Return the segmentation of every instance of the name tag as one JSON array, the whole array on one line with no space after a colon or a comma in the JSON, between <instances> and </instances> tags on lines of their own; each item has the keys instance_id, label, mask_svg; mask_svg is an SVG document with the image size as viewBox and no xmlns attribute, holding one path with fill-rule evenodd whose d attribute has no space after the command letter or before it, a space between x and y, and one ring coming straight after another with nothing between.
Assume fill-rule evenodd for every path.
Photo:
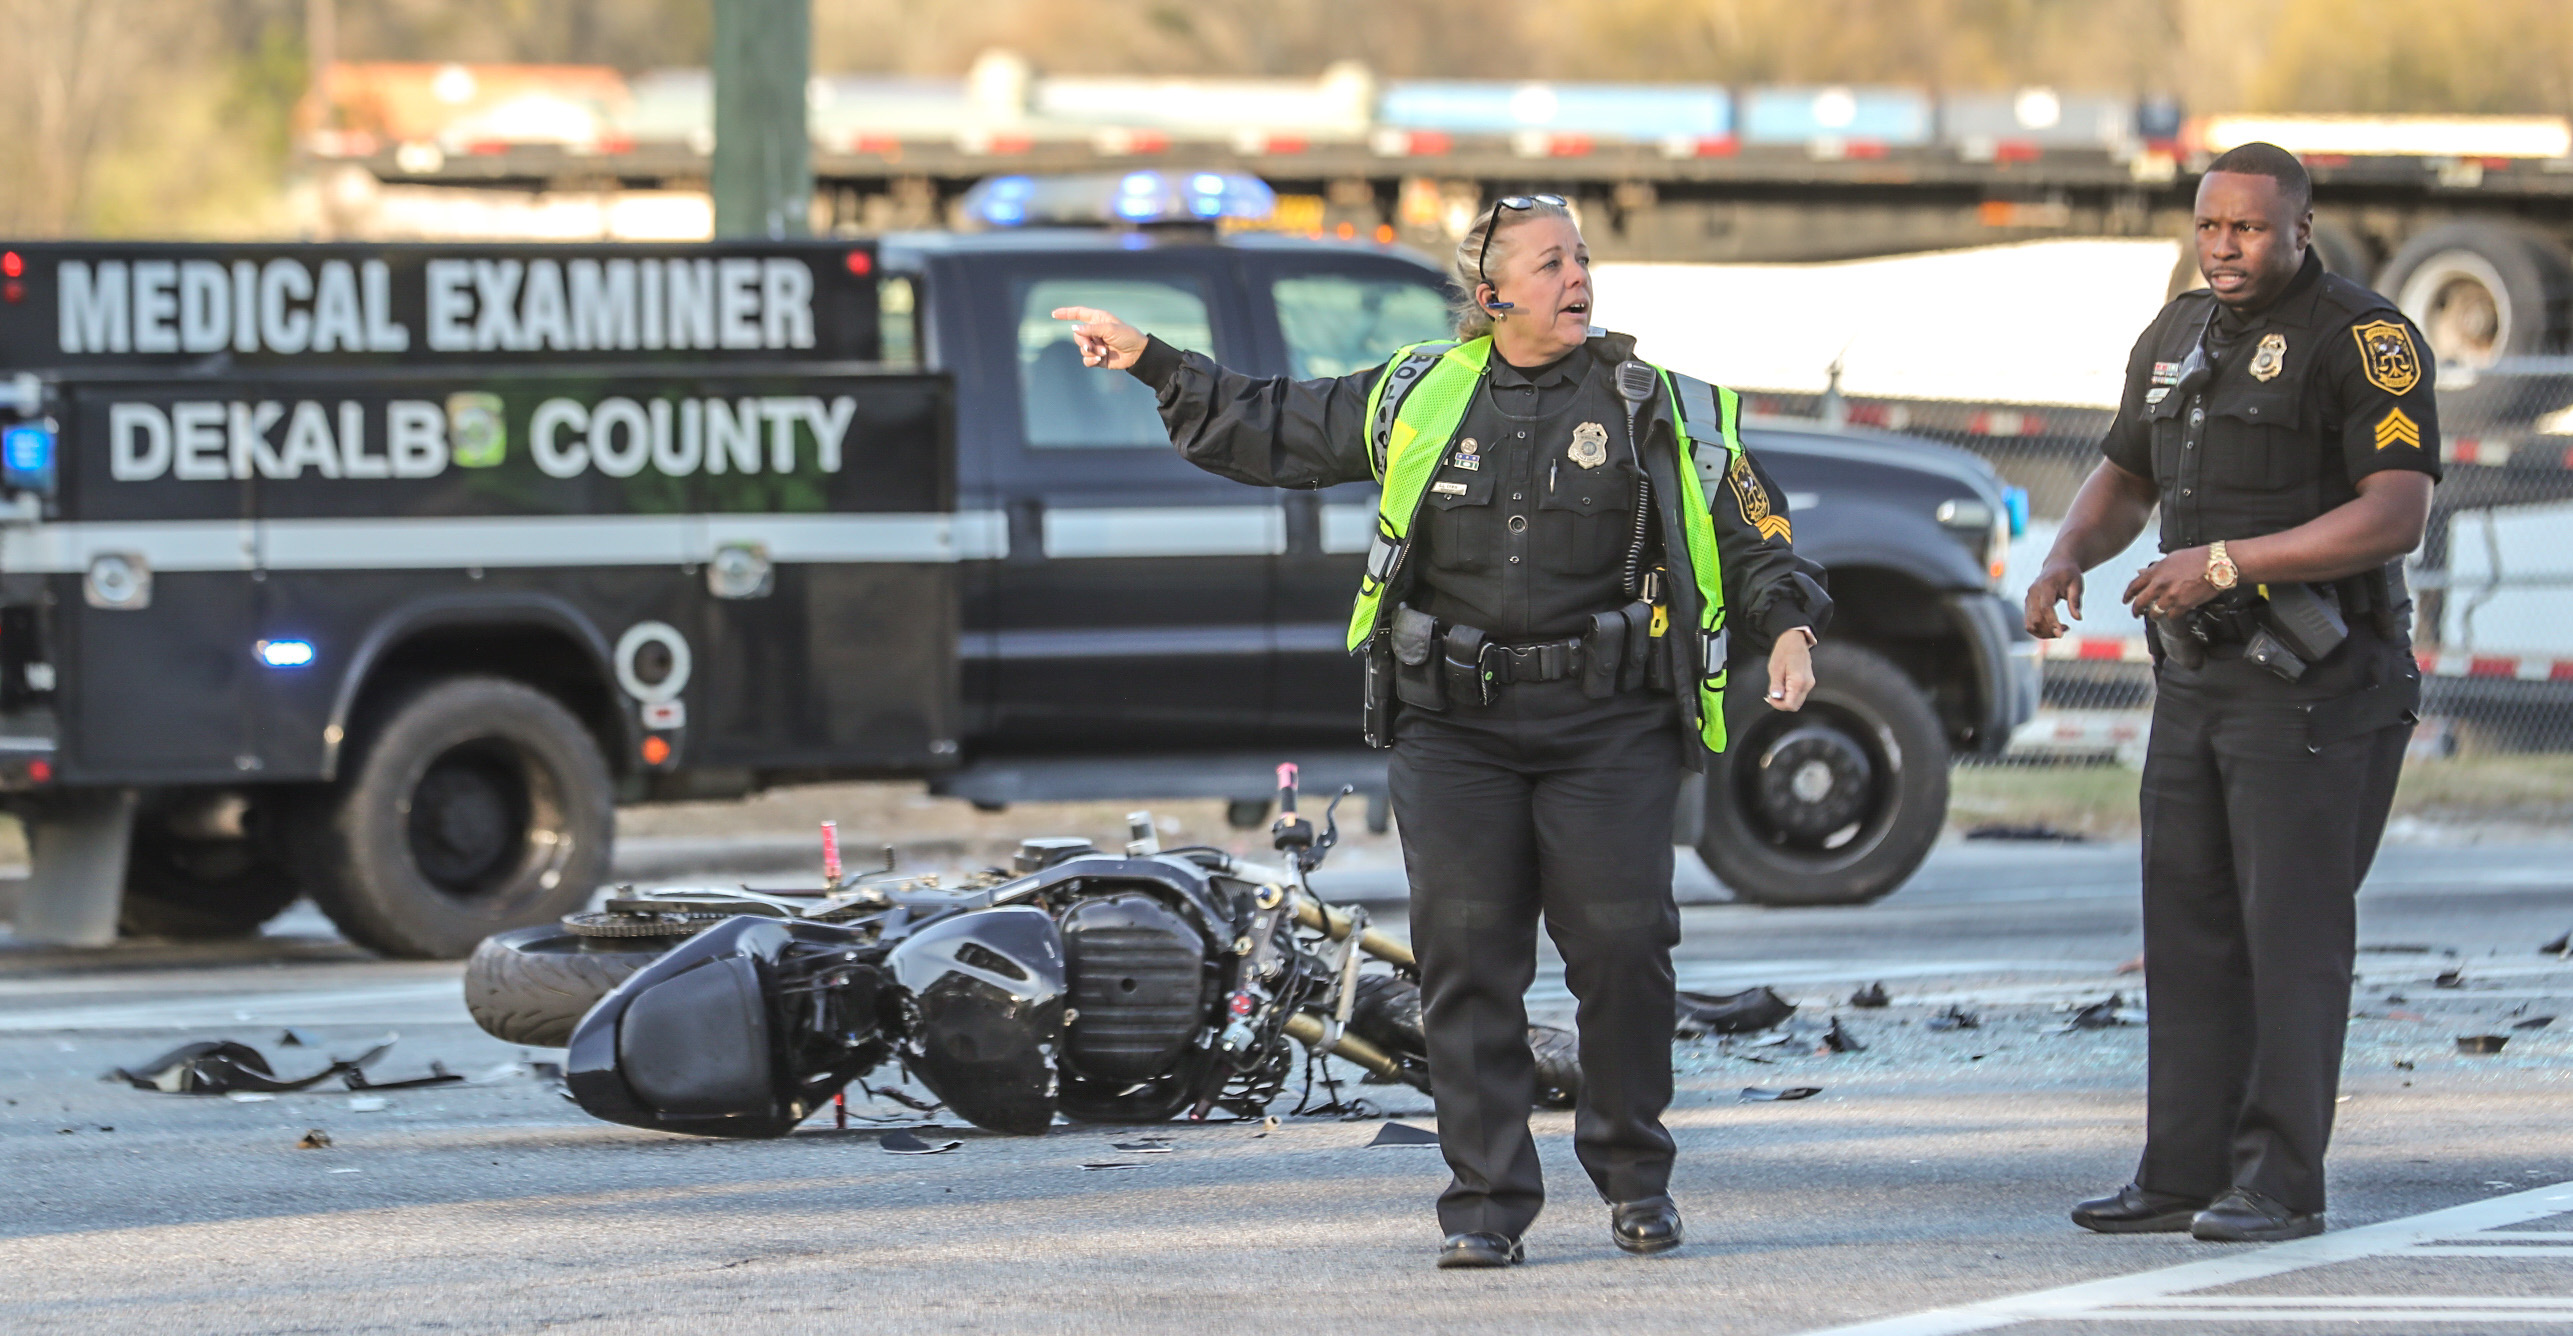
<instances>
[{"instance_id":1,"label":"name tag","mask_svg":"<svg viewBox=\"0 0 2573 1336\"><path fill-rule=\"evenodd\" d=\"M1444 495L1464 495L1468 490L1467 484L1461 482L1447 481L1439 481L1432 485L1432 492Z\"/></svg>"},{"instance_id":2,"label":"name tag","mask_svg":"<svg viewBox=\"0 0 2573 1336\"><path fill-rule=\"evenodd\" d=\"M2163 401L2169 393L2171 386L2158 386L2148 390L2143 402L2149 405L2157 404Z\"/></svg>"}]
</instances>

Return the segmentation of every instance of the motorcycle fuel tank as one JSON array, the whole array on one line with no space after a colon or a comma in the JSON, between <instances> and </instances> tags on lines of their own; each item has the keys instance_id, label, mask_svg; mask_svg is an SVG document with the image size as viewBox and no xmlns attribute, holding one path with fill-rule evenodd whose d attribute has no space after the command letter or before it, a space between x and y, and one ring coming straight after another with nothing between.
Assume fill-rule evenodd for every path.
<instances>
[{"instance_id":1,"label":"motorcycle fuel tank","mask_svg":"<svg viewBox=\"0 0 2573 1336\"><path fill-rule=\"evenodd\" d=\"M905 1053L913 1072L959 1115L979 1126L1022 1135L1042 1134L1052 1123L1056 1098L1054 1060L1064 1025L1066 974L1062 938L1048 913L1029 906L1010 906L961 915L926 926L903 940L885 959L895 983L908 993L916 1013Z\"/></svg>"}]
</instances>

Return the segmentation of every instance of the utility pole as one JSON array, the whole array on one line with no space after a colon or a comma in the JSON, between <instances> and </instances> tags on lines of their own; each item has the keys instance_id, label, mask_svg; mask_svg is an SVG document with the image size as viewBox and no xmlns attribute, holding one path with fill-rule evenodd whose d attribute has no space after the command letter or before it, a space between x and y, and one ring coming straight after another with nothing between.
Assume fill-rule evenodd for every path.
<instances>
[{"instance_id":1,"label":"utility pole","mask_svg":"<svg viewBox=\"0 0 2573 1336\"><path fill-rule=\"evenodd\" d=\"M714 7L714 132L712 183L716 236L766 238L802 236L808 234L812 187L806 101L810 64L810 0L710 0Z\"/></svg>"}]
</instances>

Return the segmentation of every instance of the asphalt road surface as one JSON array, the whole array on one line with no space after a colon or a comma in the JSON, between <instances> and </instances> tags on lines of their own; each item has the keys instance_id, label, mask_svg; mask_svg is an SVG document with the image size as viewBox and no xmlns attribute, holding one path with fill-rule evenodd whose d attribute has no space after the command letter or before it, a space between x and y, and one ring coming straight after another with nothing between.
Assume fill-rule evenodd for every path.
<instances>
[{"instance_id":1,"label":"asphalt road surface","mask_svg":"<svg viewBox=\"0 0 2573 1336\"><path fill-rule=\"evenodd\" d=\"M2573 1331L2573 964L2536 950L2573 925L2573 844L2390 848L2362 900L2362 990L2349 1050L2330 1235L2270 1249L2084 1235L2063 1218L2072 1200L2126 1181L2140 1134L2142 1029L2062 1032L2068 1005L2139 990L2117 967L2139 949L2132 846L1949 845L1906 890L1868 909L1771 911L1711 903L1687 909L1682 986L1718 992L1767 982L1803 1005L1782 1040L1684 1043L1673 1115L1690 1245L1655 1260L1619 1255L1570 1153L1570 1115L1537 1116L1556 1202L1528 1237L1530 1265L1509 1273L1437 1273L1430 1203L1445 1176L1434 1150L1367 1147L1379 1123L1289 1116L1276 1125L1061 1126L1040 1139L931 1128L895 1104L853 1100L859 1124L755 1144L686 1139L591 1122L528 1067L550 1057L486 1038L465 1019L454 965L372 962L299 910L266 939L222 948L130 946L96 956L0 949L0 1330L247 1332L1447 1332L2066 1332ZM372 1070L390 1080L442 1063L473 1082L364 1097L337 1088L249 1102L148 1093L97 1079L191 1038L250 1041L292 1076L393 1033L401 1040ZM896 1126L960 1146L944 1155L888 1155L877 1138ZM1402 1090L1354 1090L1424 1128L1427 1102ZM1387 868L1342 870L1341 893L1381 896ZM1822 1087L1801 1102L1744 1102L1743 1088ZM1866 1051L1815 1052L1836 1014ZM2499 1055L2461 1055L2457 1035L2508 1035ZM1850 1008L1853 987L1882 980L1893 1006ZM1976 1014L1976 1029L1931 1030L1925 1022L1953 1006ZM1559 1016L1569 1003L1550 971L1531 1003ZM1168 1151L1122 1150L1152 1134Z\"/></svg>"}]
</instances>

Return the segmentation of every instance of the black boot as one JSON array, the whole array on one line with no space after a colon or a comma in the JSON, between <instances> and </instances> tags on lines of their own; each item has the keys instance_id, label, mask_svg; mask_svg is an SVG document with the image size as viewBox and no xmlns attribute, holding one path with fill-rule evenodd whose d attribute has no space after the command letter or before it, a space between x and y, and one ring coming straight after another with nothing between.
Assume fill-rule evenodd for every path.
<instances>
[{"instance_id":1,"label":"black boot","mask_svg":"<svg viewBox=\"0 0 2573 1336\"><path fill-rule=\"evenodd\" d=\"M2207 1207L2204 1201L2145 1190L2132 1182L2112 1195L2079 1203L2071 1212L2072 1221L2085 1229L2105 1233L2190 1232L2194 1218Z\"/></svg>"},{"instance_id":2,"label":"black boot","mask_svg":"<svg viewBox=\"0 0 2573 1336\"><path fill-rule=\"evenodd\" d=\"M1683 1226L1675 1203L1666 1195L1630 1202L1612 1204L1612 1238L1619 1248L1638 1255L1652 1254L1676 1248L1683 1242Z\"/></svg>"},{"instance_id":3,"label":"black boot","mask_svg":"<svg viewBox=\"0 0 2573 1336\"><path fill-rule=\"evenodd\" d=\"M1440 1247L1436 1266L1441 1269L1467 1269L1500 1268L1518 1264L1524 1260L1524 1250L1519 1240L1492 1233L1462 1232L1447 1236Z\"/></svg>"},{"instance_id":4,"label":"black boot","mask_svg":"<svg viewBox=\"0 0 2573 1336\"><path fill-rule=\"evenodd\" d=\"M2308 1237L2324 1232L2325 1224L2323 1213L2297 1213L2275 1201L2250 1190L2237 1187L2196 1215L2190 1231L2198 1240L2220 1242L2278 1242Z\"/></svg>"}]
</instances>

